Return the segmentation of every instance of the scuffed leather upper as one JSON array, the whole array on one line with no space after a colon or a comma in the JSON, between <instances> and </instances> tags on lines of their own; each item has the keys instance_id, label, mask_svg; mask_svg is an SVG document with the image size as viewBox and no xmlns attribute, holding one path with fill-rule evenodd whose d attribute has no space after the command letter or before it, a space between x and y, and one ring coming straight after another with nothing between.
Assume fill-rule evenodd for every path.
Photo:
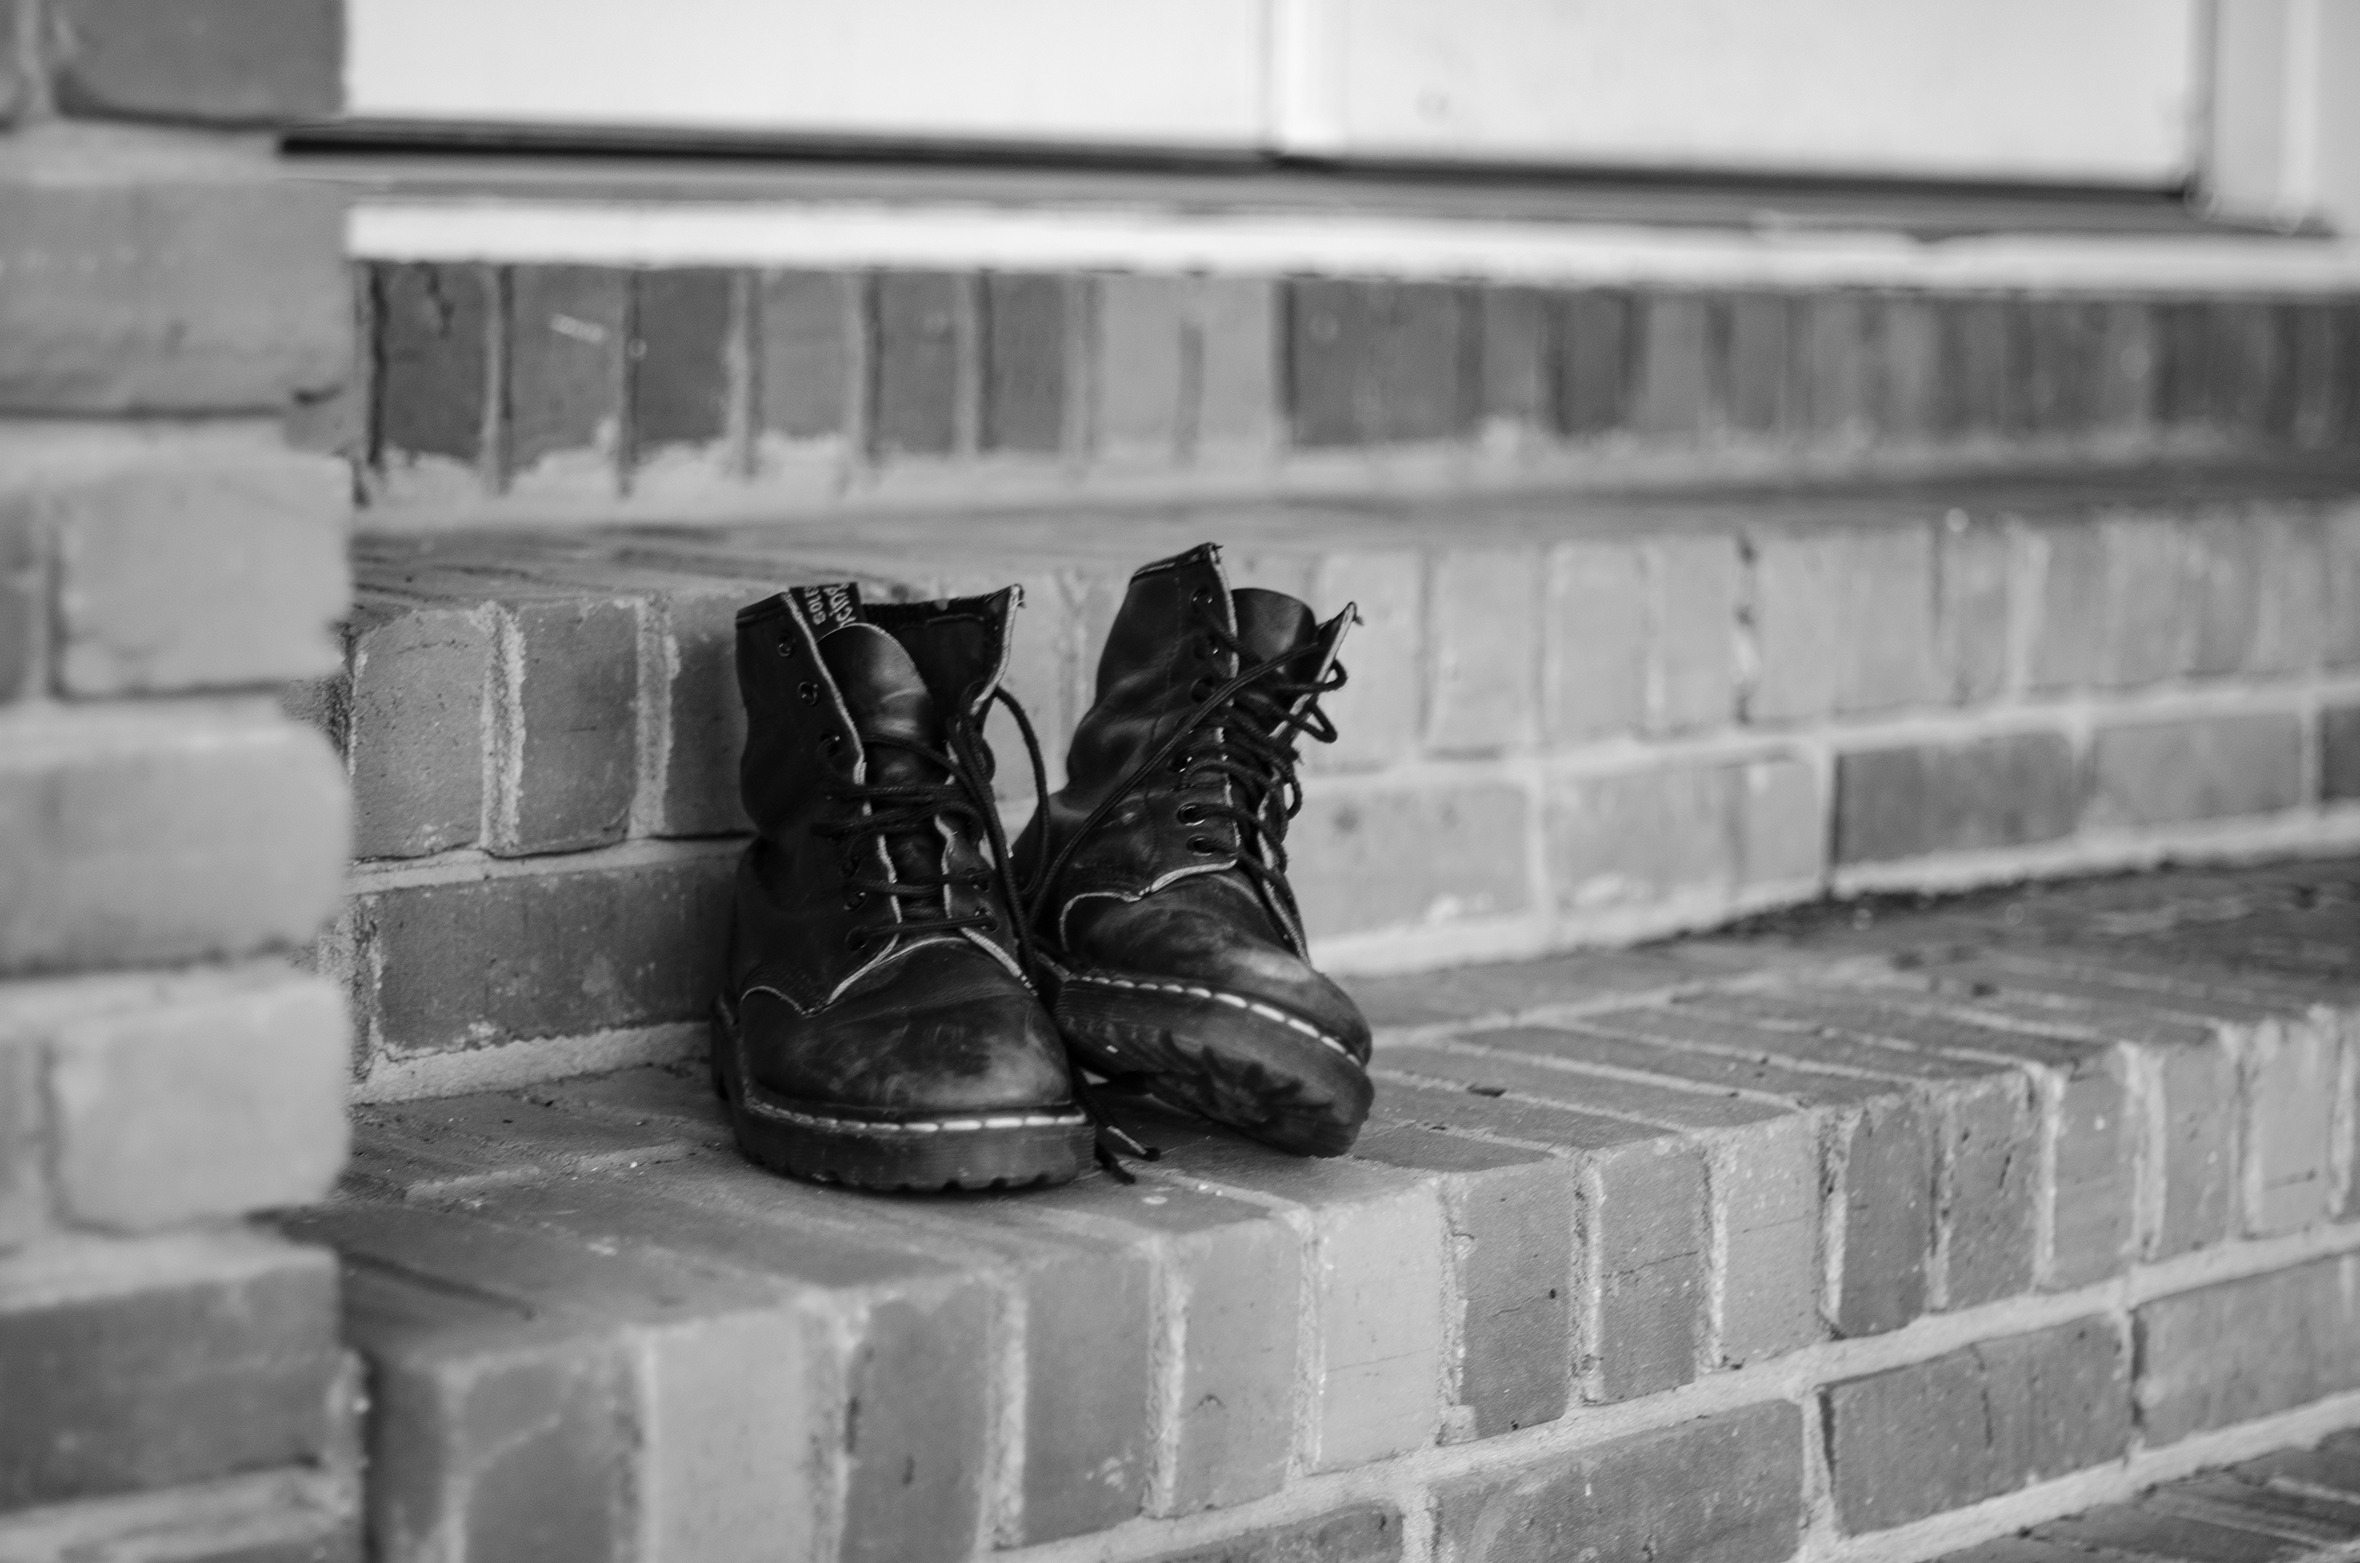
<instances>
[{"instance_id":1,"label":"scuffed leather upper","mask_svg":"<svg viewBox=\"0 0 2360 1563\"><path fill-rule=\"evenodd\" d=\"M1072 853L1051 886L1036 886L1036 934L1068 969L1189 980L1278 1005L1325 1029L1366 1058L1368 1028L1349 998L1311 965L1290 896L1272 896L1237 863L1254 845L1234 820L1196 814L1188 805L1214 795L1210 787L1181 788L1191 751L1222 740L1218 725L1188 739L1170 761L1153 767ZM1302 604L1277 592L1228 589L1212 544L1142 568L1134 575L1101 657L1095 703L1078 726L1069 752L1067 785L1045 801L1015 846L1019 878L1029 883L1047 868L1138 762L1171 737L1213 689L1239 672L1238 655L1202 633L1201 616L1209 613L1257 661L1293 650L1286 674L1313 682L1333 659L1350 614L1320 625Z\"/></svg>"},{"instance_id":2,"label":"scuffed leather upper","mask_svg":"<svg viewBox=\"0 0 2360 1563\"><path fill-rule=\"evenodd\" d=\"M1019 974L1009 916L990 880L989 861L968 822L938 816L931 833L846 843L813 827L859 816L862 806L830 797L847 780L877 785L941 783L943 771L894 746L864 743L861 731L904 735L938 751L946 746L942 708L978 710L998 683L1013 592L983 598L863 609L858 621L819 638L782 595L739 614L736 660L749 723L740 786L757 834L739 865L728 977L753 1075L774 1091L862 1111L938 1111L1064 1103L1072 1096L1061 1044L1037 997ZM848 853L859 875L900 880L946 873L975 879L910 902L872 893L849 905ZM960 915L988 910L996 926L846 941L855 928L889 929L915 916Z\"/></svg>"}]
</instances>

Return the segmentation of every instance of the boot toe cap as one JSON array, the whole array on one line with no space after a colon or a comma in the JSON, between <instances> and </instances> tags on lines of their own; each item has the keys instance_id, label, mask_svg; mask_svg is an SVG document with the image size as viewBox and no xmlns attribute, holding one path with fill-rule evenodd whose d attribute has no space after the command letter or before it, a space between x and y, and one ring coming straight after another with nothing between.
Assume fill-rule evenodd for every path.
<instances>
[{"instance_id":1,"label":"boot toe cap","mask_svg":"<svg viewBox=\"0 0 2360 1563\"><path fill-rule=\"evenodd\" d=\"M1075 1099L1062 1041L1037 996L1003 968L973 947L946 941L901 953L873 970L831 1003L808 1015L769 989L754 988L742 999L741 1018L751 1073L768 1089L799 1100L877 1113L915 1115L1014 1110L1068 1105Z\"/></svg>"}]
</instances>

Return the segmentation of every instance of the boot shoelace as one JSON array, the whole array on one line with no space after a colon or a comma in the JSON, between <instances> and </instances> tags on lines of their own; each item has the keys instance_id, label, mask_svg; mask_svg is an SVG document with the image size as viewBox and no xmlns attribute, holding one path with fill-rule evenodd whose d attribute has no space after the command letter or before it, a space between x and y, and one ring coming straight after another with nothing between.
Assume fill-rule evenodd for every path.
<instances>
[{"instance_id":1,"label":"boot shoelace","mask_svg":"<svg viewBox=\"0 0 2360 1563\"><path fill-rule=\"evenodd\" d=\"M1077 850L1158 767L1169 764L1180 776L1175 791L1188 792L1232 782L1245 798L1190 797L1174 813L1178 824L1230 819L1239 831L1238 867L1293 913L1296 904L1284 877L1288 862L1283 836L1303 804L1297 772L1299 737L1333 743L1337 730L1317 702L1346 684L1346 668L1335 662L1314 682L1285 678L1280 670L1304 654L1300 647L1248 665L1241 640L1215 618L1200 600L1206 637L1200 653L1208 659L1225 653L1236 657L1240 670L1226 681L1202 678L1190 689L1199 701L1171 737L1134 765L1078 828L1029 889L1019 921L1030 926L1044 906L1050 890ZM1189 837L1190 849L1209 856L1219 850L1209 836ZM1194 738L1214 733L1198 752L1183 748Z\"/></svg>"},{"instance_id":2,"label":"boot shoelace","mask_svg":"<svg viewBox=\"0 0 2360 1563\"><path fill-rule=\"evenodd\" d=\"M1043 965L1031 927L1022 915L1007 838L989 787L996 767L977 721L962 711L946 725L947 748L941 752L912 740L860 730L864 745L895 747L946 773L946 782L883 785L847 784L833 792L837 800L868 806L860 817L814 827L823 836L843 841L849 905L872 893L906 902L957 886L985 892L997 884L1010 917L1021 969L1037 985ZM864 840L931 832L935 820L947 816L982 828L992 865L991 871L903 877L897 867L893 880L858 876L854 855ZM1077 1102L1094 1128L1094 1157L1119 1183L1135 1183L1135 1176L1120 1162L1121 1153L1153 1162L1161 1153L1133 1139L1108 1119L1084 1078L1079 1058L1072 1058L1072 1078ZM996 931L998 920L989 910L912 919L905 908L893 923L856 926L846 937L852 947L901 934L961 930ZM1046 775L1039 742L1025 711L1006 690L994 690L1018 722L1039 787Z\"/></svg>"}]
</instances>

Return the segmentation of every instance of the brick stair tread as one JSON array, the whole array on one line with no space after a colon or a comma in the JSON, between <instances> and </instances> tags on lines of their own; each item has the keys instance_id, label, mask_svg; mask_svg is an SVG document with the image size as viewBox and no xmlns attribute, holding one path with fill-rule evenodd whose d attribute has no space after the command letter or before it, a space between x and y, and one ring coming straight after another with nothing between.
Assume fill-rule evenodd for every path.
<instances>
[{"instance_id":1,"label":"brick stair tread","mask_svg":"<svg viewBox=\"0 0 2360 1563\"><path fill-rule=\"evenodd\" d=\"M428 1451L376 1456L373 1523L389 1560L470 1526L483 1556L541 1547L549 1505L486 1496L539 1482L551 1493L627 1465L636 1513L567 1507L564 1555L610 1556L624 1533L675 1538L648 1557L690 1556L731 1525L927 1558L1075 1536L1150 1517L1257 1504L1286 1483L1520 1431L1807 1353L1834 1354L1944 1314L2015 1332L2009 1305L2205 1253L2321 1232L2351 1215L2352 1117L2332 1108L2360 1005L2360 859L2018 887L1911 908L1874 903L1794 911L1727 934L1633 949L1355 982L1378 1028L1376 1113L1351 1157L1317 1163L1279 1157L1212 1128L1129 1103L1122 1116L1164 1155L1127 1188L1097 1174L1050 1194L892 1200L773 1179L735 1156L700 1069L650 1066L471 1095L361 1105L341 1195L282 1224L343 1254L351 1341L373 1363L375 1416ZM2140 1189L2138 1124L2153 1119L2184 1142ZM2207 1426L2203 1386L2146 1414ZM2062 1324L2023 1349L2080 1349ZM1893 1524L1892 1498L1868 1495L1857 1512ZM749 1480L766 1459L791 1480Z\"/></svg>"},{"instance_id":2,"label":"brick stair tread","mask_svg":"<svg viewBox=\"0 0 2360 1563\"><path fill-rule=\"evenodd\" d=\"M2313 1447L2287 1450L2155 1487L2132 1500L2061 1518L1942 1557L1937 1563L2084 1563L2127 1556L2165 1563L2214 1563L2227 1559L2269 1560L2273 1563L2338 1563L2360 1551L2360 1431L2330 1436Z\"/></svg>"}]
</instances>

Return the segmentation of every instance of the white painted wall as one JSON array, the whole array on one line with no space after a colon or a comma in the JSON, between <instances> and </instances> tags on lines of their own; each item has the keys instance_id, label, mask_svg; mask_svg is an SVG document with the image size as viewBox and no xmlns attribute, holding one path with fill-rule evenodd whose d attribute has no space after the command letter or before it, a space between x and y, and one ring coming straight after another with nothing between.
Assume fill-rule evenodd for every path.
<instances>
[{"instance_id":1,"label":"white painted wall","mask_svg":"<svg viewBox=\"0 0 2360 1563\"><path fill-rule=\"evenodd\" d=\"M2222 0L2218 13L2207 193L2217 207L2230 214L2289 222L2325 218L2348 232L2360 230L2360 0Z\"/></svg>"},{"instance_id":2,"label":"white painted wall","mask_svg":"<svg viewBox=\"0 0 2360 1563\"><path fill-rule=\"evenodd\" d=\"M1646 166L1695 165L2169 184L2190 170L2199 63L2198 0L1289 0L1307 12L1303 93L1320 95L1297 118L1297 135L1338 151L1552 160L1574 151L1587 160Z\"/></svg>"},{"instance_id":3,"label":"white painted wall","mask_svg":"<svg viewBox=\"0 0 2360 1563\"><path fill-rule=\"evenodd\" d=\"M2189 171L2199 71L2196 0L563 0L350 0L350 105L355 118L1255 149L1367 155L2167 183Z\"/></svg>"},{"instance_id":4,"label":"white painted wall","mask_svg":"<svg viewBox=\"0 0 2360 1563\"><path fill-rule=\"evenodd\" d=\"M1244 147L1257 143L1265 117L1263 0L427 0L348 0L348 113L355 118L1029 141Z\"/></svg>"}]
</instances>

